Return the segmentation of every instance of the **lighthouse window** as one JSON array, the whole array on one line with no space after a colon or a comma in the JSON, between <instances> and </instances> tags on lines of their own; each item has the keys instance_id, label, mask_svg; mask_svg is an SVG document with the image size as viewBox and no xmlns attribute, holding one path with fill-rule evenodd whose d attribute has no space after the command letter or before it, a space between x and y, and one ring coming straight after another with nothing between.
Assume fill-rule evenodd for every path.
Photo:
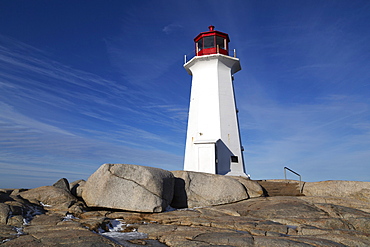
<instances>
[{"instance_id":1,"label":"lighthouse window","mask_svg":"<svg viewBox=\"0 0 370 247\"><path fill-rule=\"evenodd\" d=\"M199 51L203 49L203 39L200 39L197 43L198 52Z\"/></svg>"},{"instance_id":2,"label":"lighthouse window","mask_svg":"<svg viewBox=\"0 0 370 247\"><path fill-rule=\"evenodd\" d=\"M208 36L203 38L204 42L204 46L203 47L204 49L208 48L212 48L215 47L214 42L214 36Z\"/></svg>"},{"instance_id":3,"label":"lighthouse window","mask_svg":"<svg viewBox=\"0 0 370 247\"><path fill-rule=\"evenodd\" d=\"M216 44L219 48L224 49L225 49L225 39L222 37L216 36Z\"/></svg>"}]
</instances>

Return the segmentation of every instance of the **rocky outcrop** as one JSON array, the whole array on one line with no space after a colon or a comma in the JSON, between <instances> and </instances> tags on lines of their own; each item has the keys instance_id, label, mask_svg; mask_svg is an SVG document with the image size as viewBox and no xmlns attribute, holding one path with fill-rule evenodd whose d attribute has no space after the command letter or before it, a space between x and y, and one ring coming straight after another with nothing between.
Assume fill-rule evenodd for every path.
<instances>
[{"instance_id":1,"label":"rocky outcrop","mask_svg":"<svg viewBox=\"0 0 370 247\"><path fill-rule=\"evenodd\" d=\"M141 246L208 246L212 245L241 246L331 246L370 246L370 207L369 203L351 198L351 205L345 198L337 197L329 197L328 201L324 201L327 197L317 196L277 196L254 198L228 204L158 213L142 213L106 210L96 210L88 209L76 218L70 215L63 215L50 211L34 217L30 224L24 226L16 231L10 225L0 224L0 236L4 246L119 246ZM106 234L119 222L123 225L115 235ZM10 197L3 197L3 203L7 202ZM111 236L112 241L103 236ZM91 231L102 232L97 234Z\"/></svg>"},{"instance_id":2,"label":"rocky outcrop","mask_svg":"<svg viewBox=\"0 0 370 247\"><path fill-rule=\"evenodd\" d=\"M301 192L302 185L305 183L299 181L293 180L287 180L276 179L272 180L257 180L256 182L263 187L265 195L266 196L299 196L303 195Z\"/></svg>"},{"instance_id":3,"label":"rocky outcrop","mask_svg":"<svg viewBox=\"0 0 370 247\"><path fill-rule=\"evenodd\" d=\"M242 184L245 188L247 192L249 198L254 198L264 196L264 192L263 189L259 183L248 178L239 176L232 176L231 178L235 179L236 180Z\"/></svg>"},{"instance_id":4,"label":"rocky outcrop","mask_svg":"<svg viewBox=\"0 0 370 247\"><path fill-rule=\"evenodd\" d=\"M82 195L83 199L89 207L99 207L119 209L131 211L146 212L163 212L171 202L173 197L174 181L174 177L171 172L157 168L133 165L121 164L104 164L93 174L89 178L83 188Z\"/></svg>"},{"instance_id":5,"label":"rocky outcrop","mask_svg":"<svg viewBox=\"0 0 370 247\"><path fill-rule=\"evenodd\" d=\"M130 188L137 186L149 189L155 181L146 181L150 174L161 177L160 181L174 180L182 182L175 187L176 195L187 196L179 202L199 203L200 207L196 207L156 213L129 212L121 210L83 207L82 199L72 196L68 189L84 182L80 181L67 186L68 181L62 179L52 186L46 186L29 190L20 189L10 190L0 190L0 245L7 246L154 246L302 246L370 246L370 204L366 193L370 188L370 183L363 182L333 181L307 183L303 191L305 195L289 196L293 192L284 186L267 187L267 194L280 196L256 197L251 198L251 190L258 196L260 187L239 178L179 171L174 173L176 177L157 171L138 170L138 166L127 166L105 165L100 168L106 171L95 174L106 177L108 173L120 179L138 183L133 185L124 181L120 185ZM217 204L216 197L223 201L217 205L204 205L208 203ZM82 195L86 193L88 180L82 189ZM272 181L269 186L274 183L280 185L283 181ZM172 184L162 183L164 189ZM107 191L117 196L116 190ZM151 201L141 198L143 204ZM99 188L99 180L90 180L96 182ZM114 187L116 180L110 180ZM295 181L289 181L290 185L294 185ZM222 193L232 193L231 197ZM271 190L280 190L270 194ZM208 202L204 197L211 197ZM111 184L105 184L106 188Z\"/></svg>"},{"instance_id":6,"label":"rocky outcrop","mask_svg":"<svg viewBox=\"0 0 370 247\"><path fill-rule=\"evenodd\" d=\"M206 173L185 171L173 171L175 178L175 195L171 205L172 207L177 208L197 207L224 204L238 201L250 198L244 186L238 181L231 177Z\"/></svg>"},{"instance_id":7,"label":"rocky outcrop","mask_svg":"<svg viewBox=\"0 0 370 247\"><path fill-rule=\"evenodd\" d=\"M140 215L141 219L135 222L157 222L156 224L138 225L138 231L147 233L150 238L157 239L170 246L197 246L216 245L241 246L370 246L370 230L369 226L370 214L358 209L329 203L316 203L315 197L303 197L280 196L276 197L256 198L230 204L200 208L184 211L177 211L152 215ZM364 207L370 208L369 204L362 201L356 201ZM129 215L124 218L130 219Z\"/></svg>"},{"instance_id":8,"label":"rocky outcrop","mask_svg":"<svg viewBox=\"0 0 370 247\"><path fill-rule=\"evenodd\" d=\"M12 190L10 191L0 191L0 224L9 225L15 227L20 227L24 224L30 221L34 215L42 214L46 212L40 204L35 204L31 203L27 200L19 196L19 190Z\"/></svg>"},{"instance_id":9,"label":"rocky outcrop","mask_svg":"<svg viewBox=\"0 0 370 247\"><path fill-rule=\"evenodd\" d=\"M88 246L115 247L122 246L110 240L87 229L84 225L76 221L74 221L56 214L43 214L35 217L30 224L23 228L19 228L15 233L14 229L10 235L12 238L3 239L3 246L25 246L29 247L50 246Z\"/></svg>"},{"instance_id":10,"label":"rocky outcrop","mask_svg":"<svg viewBox=\"0 0 370 247\"><path fill-rule=\"evenodd\" d=\"M53 184L53 186L58 188L63 189L68 192L70 192L70 186L68 180L65 178L61 178L61 179L57 181L57 182Z\"/></svg>"},{"instance_id":11,"label":"rocky outcrop","mask_svg":"<svg viewBox=\"0 0 370 247\"><path fill-rule=\"evenodd\" d=\"M71 183L69 185L71 189L71 193L75 196L81 198L82 196L82 192L84 184L85 186L86 181L82 179L80 180L78 180Z\"/></svg>"},{"instance_id":12,"label":"rocky outcrop","mask_svg":"<svg viewBox=\"0 0 370 247\"><path fill-rule=\"evenodd\" d=\"M22 198L27 200L37 205L45 205L49 210L60 211L68 211L70 207L78 202L77 198L75 197L68 191L64 188L60 188L53 186L43 186L36 188L21 192L19 194Z\"/></svg>"},{"instance_id":13,"label":"rocky outcrop","mask_svg":"<svg viewBox=\"0 0 370 247\"><path fill-rule=\"evenodd\" d=\"M352 198L363 201L370 202L370 182L345 181L331 180L332 181L312 182L307 182L304 184L303 193L307 196L333 196L347 198Z\"/></svg>"},{"instance_id":14,"label":"rocky outcrop","mask_svg":"<svg viewBox=\"0 0 370 247\"><path fill-rule=\"evenodd\" d=\"M8 218L10 213L10 209L9 205L8 205L4 203L0 203L0 224L7 224Z\"/></svg>"}]
</instances>

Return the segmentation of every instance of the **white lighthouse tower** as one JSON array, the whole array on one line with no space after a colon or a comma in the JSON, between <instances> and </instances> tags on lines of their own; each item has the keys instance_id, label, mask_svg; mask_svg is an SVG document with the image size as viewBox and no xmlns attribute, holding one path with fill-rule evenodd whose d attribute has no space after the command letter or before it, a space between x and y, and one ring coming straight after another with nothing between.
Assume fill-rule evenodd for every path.
<instances>
[{"instance_id":1,"label":"white lighthouse tower","mask_svg":"<svg viewBox=\"0 0 370 247\"><path fill-rule=\"evenodd\" d=\"M184 170L236 176L246 176L244 169L244 164L241 145L238 121L233 84L233 74L241 70L239 59L234 57L229 56L229 50L228 46L229 40L228 34L214 30L214 26L210 26L209 31L200 33L194 40L195 42L196 56L184 64L184 67L192 77L192 82L188 122L184 164Z\"/></svg>"}]
</instances>

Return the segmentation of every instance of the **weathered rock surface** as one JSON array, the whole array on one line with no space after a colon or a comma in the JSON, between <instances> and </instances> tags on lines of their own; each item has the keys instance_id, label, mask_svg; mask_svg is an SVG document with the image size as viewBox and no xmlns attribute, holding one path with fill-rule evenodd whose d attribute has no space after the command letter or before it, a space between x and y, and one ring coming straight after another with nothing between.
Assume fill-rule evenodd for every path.
<instances>
[{"instance_id":1,"label":"weathered rock surface","mask_svg":"<svg viewBox=\"0 0 370 247\"><path fill-rule=\"evenodd\" d=\"M133 165L121 164L104 164L93 174L89 178L83 188L82 195L83 199L89 207L101 207L118 209L143 212L159 212L164 211L171 202L173 197L174 183L174 178L171 172L157 168Z\"/></svg>"},{"instance_id":2,"label":"weathered rock surface","mask_svg":"<svg viewBox=\"0 0 370 247\"><path fill-rule=\"evenodd\" d=\"M85 185L86 181L82 179L80 180L75 181L71 183L70 182L70 187L72 195L73 195L80 198L82 197L83 186Z\"/></svg>"},{"instance_id":3,"label":"weathered rock surface","mask_svg":"<svg viewBox=\"0 0 370 247\"><path fill-rule=\"evenodd\" d=\"M19 190L16 191L0 192L0 224L4 224L11 225L15 227L19 227L23 225L23 223L29 221L34 215L38 214L42 214L46 211L38 204L33 204L19 196L18 193Z\"/></svg>"},{"instance_id":4,"label":"weathered rock surface","mask_svg":"<svg viewBox=\"0 0 370 247\"><path fill-rule=\"evenodd\" d=\"M264 194L263 188L261 186L258 182L251 180L248 178L243 177L239 176L232 176L231 178L235 179L243 185L247 191L249 198L254 198L263 196Z\"/></svg>"},{"instance_id":5,"label":"weathered rock surface","mask_svg":"<svg viewBox=\"0 0 370 247\"><path fill-rule=\"evenodd\" d=\"M208 244L225 244L233 246L290 246L336 246L370 246L370 233L369 220L370 214L354 208L321 203L315 203L315 197L268 197L266 198L256 198L230 204L200 208L184 211L177 211L159 214L142 216L141 221L156 222L156 224L140 225L138 230L149 234L150 238L156 238L171 246L196 246ZM231 240L225 237L223 241L214 240L221 236L229 235L225 231L236 238ZM369 204L359 201L365 207L370 208Z\"/></svg>"},{"instance_id":6,"label":"weathered rock surface","mask_svg":"<svg viewBox=\"0 0 370 247\"><path fill-rule=\"evenodd\" d=\"M304 183L299 181L293 180L289 180L276 179L272 180L261 180L255 181L262 186L265 191L265 195L268 196L299 196L303 195L301 192L302 187Z\"/></svg>"},{"instance_id":7,"label":"weathered rock surface","mask_svg":"<svg viewBox=\"0 0 370 247\"><path fill-rule=\"evenodd\" d=\"M48 210L63 211L68 211L71 206L78 202L77 198L75 197L68 191L63 188L59 188L54 186L44 186L24 191L19 193L22 198L28 200L33 203L38 205L42 204L48 206Z\"/></svg>"},{"instance_id":8,"label":"weathered rock surface","mask_svg":"<svg viewBox=\"0 0 370 247\"><path fill-rule=\"evenodd\" d=\"M341 181L331 180L332 181L312 182L307 182L304 184L303 193L307 196L333 196L347 198L352 198L364 201L370 202L370 182L345 181Z\"/></svg>"},{"instance_id":9,"label":"weathered rock surface","mask_svg":"<svg viewBox=\"0 0 370 247\"><path fill-rule=\"evenodd\" d=\"M3 246L25 246L29 247L38 246L95 246L109 247L122 246L98 234L94 233L86 228L78 222L64 219L59 215L49 214L36 216L32 221L31 224L18 231L18 237L14 239L3 242ZM13 230L13 237L16 235Z\"/></svg>"},{"instance_id":10,"label":"weathered rock surface","mask_svg":"<svg viewBox=\"0 0 370 247\"><path fill-rule=\"evenodd\" d=\"M198 172L184 171L172 171L175 177L175 189L174 198L171 204L172 207L177 208L196 207L222 204L234 202L250 198L249 197L246 188L238 181L231 177L219 175Z\"/></svg>"},{"instance_id":11,"label":"weathered rock surface","mask_svg":"<svg viewBox=\"0 0 370 247\"><path fill-rule=\"evenodd\" d=\"M7 224L8 218L10 211L10 209L8 205L4 203L0 203L0 224Z\"/></svg>"},{"instance_id":12,"label":"weathered rock surface","mask_svg":"<svg viewBox=\"0 0 370 247\"><path fill-rule=\"evenodd\" d=\"M66 190L68 192L70 192L70 186L68 180L66 178L62 178L55 183L52 185L55 187Z\"/></svg>"},{"instance_id":13,"label":"weathered rock surface","mask_svg":"<svg viewBox=\"0 0 370 247\"><path fill-rule=\"evenodd\" d=\"M336 181L337 187L336 193L323 197L324 190L320 187L313 191L310 196L282 196L253 198L220 205L181 209L169 212L153 213L130 212L120 210L89 208L74 213L74 217L66 211L52 211L45 205L43 209L38 203L43 199L46 203L49 194L53 195L49 202L62 202L54 197L57 193L64 199L64 194L60 192L56 193L55 189L67 192L63 189L52 186L46 186L30 190L0 190L0 245L11 246L145 246L273 246L370 246L370 203L360 195L366 196L366 191L370 188L361 182L350 182L354 192L347 190L348 181ZM82 201L78 201L68 208L69 213L74 206L81 205ZM24 199L22 195L28 196L30 200ZM239 181L229 178L240 185ZM39 195L43 191L43 198ZM119 232L109 232L114 230Z\"/></svg>"}]
</instances>

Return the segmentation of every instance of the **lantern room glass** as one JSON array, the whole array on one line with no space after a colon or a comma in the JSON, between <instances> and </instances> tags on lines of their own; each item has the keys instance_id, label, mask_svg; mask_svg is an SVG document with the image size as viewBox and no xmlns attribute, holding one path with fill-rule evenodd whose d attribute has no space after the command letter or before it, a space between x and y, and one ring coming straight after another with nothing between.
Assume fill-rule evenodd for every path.
<instances>
[{"instance_id":1,"label":"lantern room glass","mask_svg":"<svg viewBox=\"0 0 370 247\"><path fill-rule=\"evenodd\" d=\"M218 36L216 36L216 46L217 46L222 49L226 49L225 44L225 38Z\"/></svg>"},{"instance_id":2,"label":"lantern room glass","mask_svg":"<svg viewBox=\"0 0 370 247\"><path fill-rule=\"evenodd\" d=\"M211 48L215 47L215 36L207 36L203 38L203 49Z\"/></svg>"},{"instance_id":3,"label":"lantern room glass","mask_svg":"<svg viewBox=\"0 0 370 247\"><path fill-rule=\"evenodd\" d=\"M198 51L200 51L204 49L213 48L217 47L226 50L225 43L225 38L218 36L208 36L201 38L197 43Z\"/></svg>"}]
</instances>

